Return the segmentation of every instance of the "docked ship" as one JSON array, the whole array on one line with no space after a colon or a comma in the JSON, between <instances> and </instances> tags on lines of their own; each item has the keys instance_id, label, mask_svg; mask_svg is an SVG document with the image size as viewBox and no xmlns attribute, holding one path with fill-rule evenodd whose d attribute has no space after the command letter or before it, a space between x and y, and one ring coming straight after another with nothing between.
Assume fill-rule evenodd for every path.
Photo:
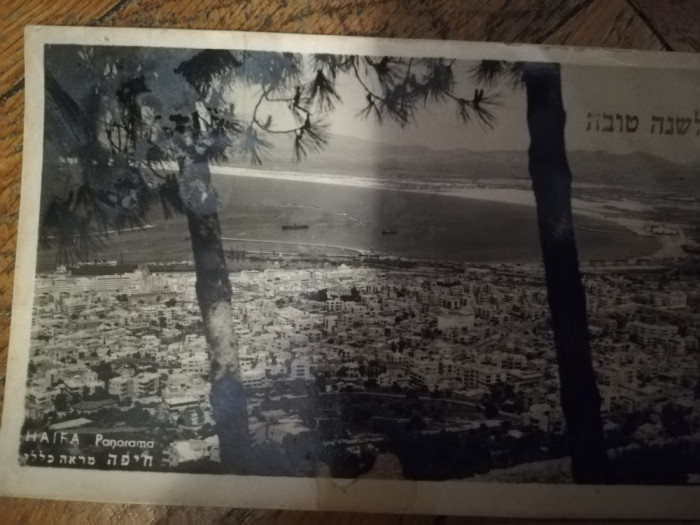
<instances>
[{"instance_id":1,"label":"docked ship","mask_svg":"<svg viewBox=\"0 0 700 525\"><path fill-rule=\"evenodd\" d=\"M137 268L137 264L126 264L122 261L100 259L92 261L79 261L66 268L71 275L78 276L117 275L134 272Z\"/></svg>"},{"instance_id":2,"label":"docked ship","mask_svg":"<svg viewBox=\"0 0 700 525\"><path fill-rule=\"evenodd\" d=\"M309 225L305 224L299 224L295 223L293 224L288 224L282 225L282 230L305 230L309 228Z\"/></svg>"}]
</instances>

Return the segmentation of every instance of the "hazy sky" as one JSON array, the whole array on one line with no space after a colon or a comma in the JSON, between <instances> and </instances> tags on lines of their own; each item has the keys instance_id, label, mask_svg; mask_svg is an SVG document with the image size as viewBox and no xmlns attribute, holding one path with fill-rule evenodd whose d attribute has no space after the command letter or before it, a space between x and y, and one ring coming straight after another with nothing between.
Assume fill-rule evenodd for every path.
<instances>
[{"instance_id":1,"label":"hazy sky","mask_svg":"<svg viewBox=\"0 0 700 525\"><path fill-rule=\"evenodd\" d=\"M679 117L694 119L696 108L700 110L700 70L693 71L667 70L663 71L626 67L597 67L576 65L562 67L562 85L567 117L566 137L570 149L624 153L640 151L658 155L678 162L700 164L700 114L696 125L693 121L685 135L650 134L653 115ZM333 133L384 142L419 144L439 149L466 148L477 150L527 150L529 140L526 123L525 93L523 89L514 89L508 83L489 90L499 94L500 106L494 109L498 121L493 129L486 130L474 123L466 125L458 121L454 103L432 104L419 112L415 124L403 128L393 123L378 125L371 119L367 120L357 117L365 102L364 95L354 79L346 77L339 80L338 90L344 99L330 118ZM637 116L637 128L635 133L619 132L620 121L613 119L614 132L586 131L589 113ZM457 92L471 99L474 83L466 72L470 64L458 63ZM599 126L604 127L605 123L602 119Z\"/></svg>"},{"instance_id":2,"label":"hazy sky","mask_svg":"<svg viewBox=\"0 0 700 525\"><path fill-rule=\"evenodd\" d=\"M656 70L625 66L622 61L620 67L562 65L563 96L568 117L566 132L567 143L570 150L604 151L613 153L646 152L679 162L700 166L700 70ZM472 150L526 150L529 143L526 121L525 92L506 83L490 89L490 94L498 93L500 105L493 109L497 119L494 129L485 129L475 123L465 124L459 121L454 102L432 103L418 111L415 123L403 128L389 121L379 125L372 119L362 119L356 115L365 105L365 93L356 80L348 75L340 75L336 88L343 100L327 117L331 133L380 142L417 144L439 149L466 148ZM188 54L188 50L159 49L147 68L154 68L161 74L148 76L147 83L162 96L169 89L173 92L171 98L181 95L173 86L184 83L172 70ZM84 75L75 73L76 54L79 49L74 46L57 46L47 54L47 65L69 91L85 89ZM618 127L622 122L613 117L614 132L608 132L587 130L589 113L636 117L637 128L635 133L620 132ZM475 62L457 61L453 67L456 83L455 94L468 98L472 98L475 85L469 73ZM653 115L665 117L679 118L687 130L686 135L650 133ZM280 108L271 104L259 111L262 122L270 114L274 116L274 127L284 129L296 126L284 104ZM238 114L251 113L257 99L254 95L255 88L242 88L250 93L241 95L241 87L234 87L234 100ZM140 48L123 48L125 60L135 63L145 63L143 57L131 58Z\"/></svg>"}]
</instances>

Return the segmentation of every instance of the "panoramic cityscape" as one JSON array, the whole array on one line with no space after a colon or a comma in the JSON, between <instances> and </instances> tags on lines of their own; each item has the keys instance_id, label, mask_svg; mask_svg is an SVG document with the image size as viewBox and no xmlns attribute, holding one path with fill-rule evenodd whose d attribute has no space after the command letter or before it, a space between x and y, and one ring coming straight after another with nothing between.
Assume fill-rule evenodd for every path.
<instances>
[{"instance_id":1,"label":"panoramic cityscape","mask_svg":"<svg viewBox=\"0 0 700 525\"><path fill-rule=\"evenodd\" d=\"M608 90L575 81L591 77L588 66L559 64L203 50L47 45L44 169L20 458L21 465L85 469L309 477L556 483L700 484L700 214L695 149L682 116L683 134L648 126L665 120L642 105L609 113L599 93L623 100L632 85L655 82L649 70L599 69L595 76ZM585 92L573 103L566 97L574 84ZM668 71L691 86L688 71Z\"/></svg>"},{"instance_id":2,"label":"panoramic cityscape","mask_svg":"<svg viewBox=\"0 0 700 525\"><path fill-rule=\"evenodd\" d=\"M335 477L354 477L373 471L377 478L450 479L496 472L522 464L548 465L522 479L566 480L564 468L544 462L563 457L566 449L557 370L542 271L539 264L469 264L450 266L377 257L368 259L328 257L311 265L300 256L230 254L230 258L251 258L260 268L232 272L234 325L243 383L248 391L249 428L256 444L269 443L281 448L306 447L314 457L279 473L312 476L323 462ZM52 453L56 464L82 466L70 457L92 457L100 467L216 472L219 450L209 402L209 356L195 295L195 275L182 266L177 270L121 267L116 261L102 261L37 275L23 447L22 453L31 465ZM642 447L686 449L695 441L698 430L699 300L696 262L689 259L594 262L583 266L596 368L609 451L626 458ZM137 440L147 461L124 461ZM685 472L668 472L668 482L683 483ZM286 456L308 458L308 454L290 453Z\"/></svg>"}]
</instances>

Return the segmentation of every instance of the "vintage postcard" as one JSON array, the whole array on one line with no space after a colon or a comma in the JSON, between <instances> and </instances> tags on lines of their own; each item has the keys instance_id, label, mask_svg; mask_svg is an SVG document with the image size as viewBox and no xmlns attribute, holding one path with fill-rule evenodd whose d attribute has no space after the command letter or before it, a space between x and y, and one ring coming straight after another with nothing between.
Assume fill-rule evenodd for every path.
<instances>
[{"instance_id":1,"label":"vintage postcard","mask_svg":"<svg viewBox=\"0 0 700 525\"><path fill-rule=\"evenodd\" d=\"M26 118L20 225L9 366L0 447L0 491L6 495L110 501L532 517L687 518L700 516L700 170L700 56L449 42L168 30L32 27L26 33Z\"/></svg>"}]
</instances>

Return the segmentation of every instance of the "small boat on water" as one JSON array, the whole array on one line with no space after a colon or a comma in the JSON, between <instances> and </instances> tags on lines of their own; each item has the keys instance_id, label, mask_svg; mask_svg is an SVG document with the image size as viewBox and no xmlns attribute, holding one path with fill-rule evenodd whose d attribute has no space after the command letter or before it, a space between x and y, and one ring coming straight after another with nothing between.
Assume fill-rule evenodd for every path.
<instances>
[{"instance_id":1,"label":"small boat on water","mask_svg":"<svg viewBox=\"0 0 700 525\"><path fill-rule=\"evenodd\" d=\"M384 229L386 230L382 230L382 235L393 235L397 233L397 230L393 229Z\"/></svg>"},{"instance_id":2,"label":"small boat on water","mask_svg":"<svg viewBox=\"0 0 700 525\"><path fill-rule=\"evenodd\" d=\"M681 249L686 253L693 255L700 255L700 244L699 244L695 242L691 243L682 244Z\"/></svg>"},{"instance_id":3,"label":"small boat on water","mask_svg":"<svg viewBox=\"0 0 700 525\"><path fill-rule=\"evenodd\" d=\"M305 224L299 224L295 223L293 224L288 224L282 225L282 230L304 230L309 228L309 225Z\"/></svg>"}]
</instances>

